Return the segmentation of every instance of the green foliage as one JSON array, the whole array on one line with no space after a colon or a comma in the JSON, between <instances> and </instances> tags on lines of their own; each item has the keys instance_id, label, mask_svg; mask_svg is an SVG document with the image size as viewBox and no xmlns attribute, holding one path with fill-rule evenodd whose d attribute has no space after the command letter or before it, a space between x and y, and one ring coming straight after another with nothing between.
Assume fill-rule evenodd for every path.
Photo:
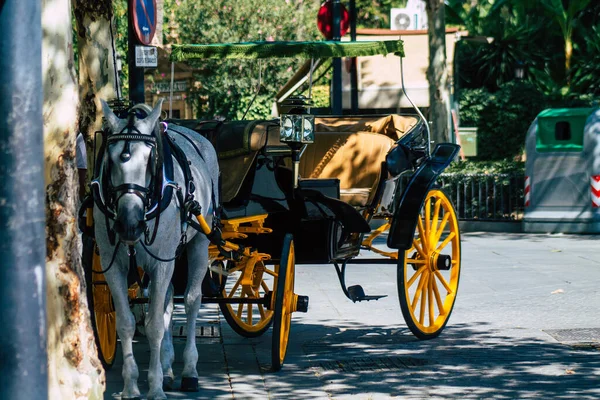
<instances>
[{"instance_id":1,"label":"green foliage","mask_svg":"<svg viewBox=\"0 0 600 400\"><path fill-rule=\"evenodd\" d=\"M312 96L313 106L316 108L330 108L330 85L320 84L322 85L317 85L313 86L312 92ZM308 95L308 90L302 94Z\"/></svg>"},{"instance_id":2,"label":"green foliage","mask_svg":"<svg viewBox=\"0 0 600 400\"><path fill-rule=\"evenodd\" d=\"M493 3L486 1L482 1L474 2L470 0L445 0L445 6L446 24L449 26L456 26L468 30L472 35L481 34L483 33L485 28L487 15L492 7Z\"/></svg>"},{"instance_id":3,"label":"green foliage","mask_svg":"<svg viewBox=\"0 0 600 400\"><path fill-rule=\"evenodd\" d=\"M465 127L476 127L478 124L480 113L489 106L491 95L485 88L480 88L476 89L466 89L460 90L459 94L460 126Z\"/></svg>"},{"instance_id":4,"label":"green foliage","mask_svg":"<svg viewBox=\"0 0 600 400\"><path fill-rule=\"evenodd\" d=\"M390 25L390 12L392 8L401 8L406 6L408 0L356 0L355 3L357 15L357 28L382 28L389 29ZM346 2L345 7L349 10L349 6Z\"/></svg>"},{"instance_id":5,"label":"green foliage","mask_svg":"<svg viewBox=\"0 0 600 400\"><path fill-rule=\"evenodd\" d=\"M520 63L524 63L529 72L545 68L553 59L552 54L559 54L560 46L554 46L552 40L546 41L554 36L544 28L547 21L537 16L524 16L521 22L513 22L512 14L503 17L499 15L494 18L490 17L486 18L487 23L479 34L493 39L492 43L484 42L462 41L457 44L457 59L460 87L477 88L484 87L495 92L502 84L515 80L515 68ZM538 43L547 43L539 47Z\"/></svg>"},{"instance_id":6,"label":"green foliage","mask_svg":"<svg viewBox=\"0 0 600 400\"><path fill-rule=\"evenodd\" d=\"M456 161L450 164L450 166L443 173L466 174L524 174L525 163L521 161L516 161L508 159L497 161Z\"/></svg>"},{"instance_id":7,"label":"green foliage","mask_svg":"<svg viewBox=\"0 0 600 400\"><path fill-rule=\"evenodd\" d=\"M586 31L587 33L584 38L584 43L575 47L574 62L572 67L573 73L571 81L571 90L576 93L585 93L595 95L600 95L600 28L594 26Z\"/></svg>"},{"instance_id":8,"label":"green foliage","mask_svg":"<svg viewBox=\"0 0 600 400\"><path fill-rule=\"evenodd\" d=\"M558 94L565 95L569 92L582 94L594 90L597 62L594 57L600 42L591 28L600 24L600 3L588 0L499 0L491 1L447 0L447 22L468 29L470 35L477 36L494 37L492 44L470 43L459 43L457 50L457 58L460 86L474 88L485 87L493 91L503 84L514 79L514 67L516 61L525 62L526 77L545 93L554 95ZM566 70L569 64L566 60L570 57L570 42L573 46L573 58L570 63L570 70Z\"/></svg>"},{"instance_id":9,"label":"green foliage","mask_svg":"<svg viewBox=\"0 0 600 400\"><path fill-rule=\"evenodd\" d=\"M496 160L512 158L521 154L525 143L525 139L528 128L539 112L546 108L547 102L545 97L533 84L525 82L511 82L504 85L491 97L489 106L482 110L478 124L478 158L485 160Z\"/></svg>"},{"instance_id":10,"label":"green foliage","mask_svg":"<svg viewBox=\"0 0 600 400\"><path fill-rule=\"evenodd\" d=\"M127 7L127 0L113 0L113 5L115 20L115 24L112 26L116 44L116 52L122 61L121 64L122 68L119 75L121 93L121 97L127 99L129 96L129 71L127 59L128 41Z\"/></svg>"},{"instance_id":11,"label":"green foliage","mask_svg":"<svg viewBox=\"0 0 600 400\"><path fill-rule=\"evenodd\" d=\"M178 43L207 43L240 42L263 40L315 40L321 38L316 25L317 3L297 0L265 0L259 3L251 0L217 0L213 1L167 0L164 8L174 11L175 21L168 20L166 25L176 26ZM198 87L190 94L190 100L198 105L198 118L209 118L220 116L229 119L240 119L251 104L246 118L268 118L270 114L274 95L293 74L302 61L293 59L246 61L217 61L207 60L195 64L201 71L196 78L199 83ZM251 101L255 94L259 76L259 68L262 74L261 90L253 103ZM165 15L170 16L166 10Z\"/></svg>"}]
</instances>

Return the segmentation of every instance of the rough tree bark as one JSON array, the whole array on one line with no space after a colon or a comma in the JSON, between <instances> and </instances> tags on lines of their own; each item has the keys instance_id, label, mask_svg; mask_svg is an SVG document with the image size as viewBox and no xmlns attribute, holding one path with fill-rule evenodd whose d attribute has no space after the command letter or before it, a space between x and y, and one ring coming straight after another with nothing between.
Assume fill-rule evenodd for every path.
<instances>
[{"instance_id":1,"label":"rough tree bark","mask_svg":"<svg viewBox=\"0 0 600 400\"><path fill-rule=\"evenodd\" d=\"M86 143L91 144L94 132L101 129L102 116L100 99L109 100L117 98L113 54L113 43L116 33L116 27L113 20L112 0L73 0L79 55L79 86L80 106L78 119L79 123L79 130L84 136ZM91 177L93 166L91 160L93 156L92 152L88 150L88 177ZM111 20L112 22L112 36L111 33Z\"/></svg>"},{"instance_id":2,"label":"rough tree bark","mask_svg":"<svg viewBox=\"0 0 600 400\"><path fill-rule=\"evenodd\" d=\"M448 84L447 64L446 59L445 26L445 17L444 0L425 0L428 20L429 64L427 72L427 76L429 85L429 99L430 103L429 114L429 118L432 123L431 130L432 134L431 138L436 144L449 141L448 117L448 107L450 95Z\"/></svg>"},{"instance_id":3,"label":"rough tree bark","mask_svg":"<svg viewBox=\"0 0 600 400\"><path fill-rule=\"evenodd\" d=\"M76 208L78 188L75 159L75 147L78 97L73 58L70 0L42 0L42 25L43 33L42 56L44 100L43 112L44 122L44 143L47 226L46 230L47 252L46 257L49 384L49 399L101 399L104 391L105 379L103 368L97 357L85 292L85 282L79 254L76 221Z\"/></svg>"}]
</instances>

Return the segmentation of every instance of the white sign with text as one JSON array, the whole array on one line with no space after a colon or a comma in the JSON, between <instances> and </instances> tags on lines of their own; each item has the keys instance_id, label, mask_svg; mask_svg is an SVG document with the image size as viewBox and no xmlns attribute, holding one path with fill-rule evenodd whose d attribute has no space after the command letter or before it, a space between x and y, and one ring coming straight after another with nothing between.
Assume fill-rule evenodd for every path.
<instances>
[{"instance_id":1,"label":"white sign with text","mask_svg":"<svg viewBox=\"0 0 600 400\"><path fill-rule=\"evenodd\" d=\"M158 65L158 52L156 47L148 46L135 46L135 66L137 67L156 68Z\"/></svg>"}]
</instances>

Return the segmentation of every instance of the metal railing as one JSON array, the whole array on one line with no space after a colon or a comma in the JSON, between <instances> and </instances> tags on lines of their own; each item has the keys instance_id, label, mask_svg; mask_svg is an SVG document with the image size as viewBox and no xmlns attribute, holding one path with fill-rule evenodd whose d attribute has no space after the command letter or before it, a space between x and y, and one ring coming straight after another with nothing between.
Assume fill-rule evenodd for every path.
<instances>
[{"instance_id":1,"label":"metal railing","mask_svg":"<svg viewBox=\"0 0 600 400\"><path fill-rule=\"evenodd\" d=\"M451 199L455 207L460 220L505 221L514 221L522 219L524 210L524 174L473 174L445 173L440 176L437 181Z\"/></svg>"}]
</instances>

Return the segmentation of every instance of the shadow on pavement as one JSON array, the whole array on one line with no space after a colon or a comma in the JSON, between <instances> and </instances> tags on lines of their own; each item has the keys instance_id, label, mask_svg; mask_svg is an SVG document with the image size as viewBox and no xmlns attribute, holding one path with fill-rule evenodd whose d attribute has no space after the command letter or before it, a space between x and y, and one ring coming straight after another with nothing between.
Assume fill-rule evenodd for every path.
<instances>
[{"instance_id":1,"label":"shadow on pavement","mask_svg":"<svg viewBox=\"0 0 600 400\"><path fill-rule=\"evenodd\" d=\"M294 325L292 343L302 341L302 355L292 351L283 370L275 376L284 383L275 394L275 398L311 398L310 391L298 378L298 369L310 372L319 378L325 391L334 398L360 394L359 398L380 397L423 398L436 397L515 399L528 398L561 398L596 399L600 397L600 352L592 349L577 349L549 340L520 336L518 331L513 337L492 329L486 331L486 322L476 326L458 325L447 327L442 336L430 341L419 341L406 329L359 326L336 326L330 320L323 325Z\"/></svg>"}]
</instances>

